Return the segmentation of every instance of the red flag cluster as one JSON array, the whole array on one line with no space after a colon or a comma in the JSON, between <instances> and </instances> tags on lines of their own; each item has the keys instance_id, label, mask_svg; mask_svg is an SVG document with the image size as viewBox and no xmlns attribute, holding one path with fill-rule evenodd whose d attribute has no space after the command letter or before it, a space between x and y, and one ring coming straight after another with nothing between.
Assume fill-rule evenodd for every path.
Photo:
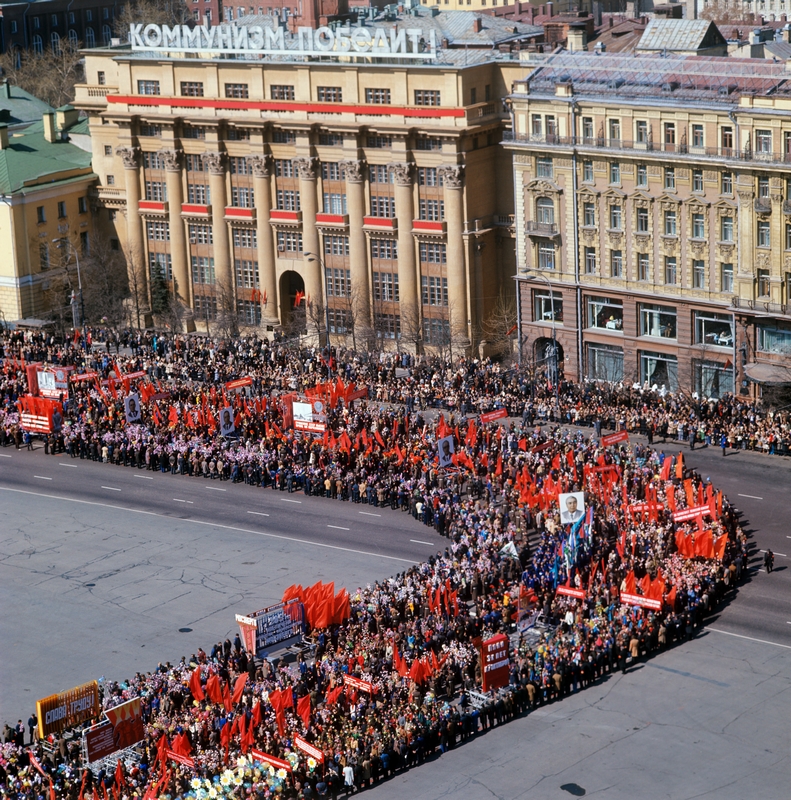
<instances>
[{"instance_id":1,"label":"red flag cluster","mask_svg":"<svg viewBox=\"0 0 791 800\"><path fill-rule=\"evenodd\" d=\"M699 531L692 535L687 535L679 529L676 533L676 545L679 553L686 558L700 557L721 560L724 556L728 538L726 533L714 540L711 530Z\"/></svg>"},{"instance_id":2,"label":"red flag cluster","mask_svg":"<svg viewBox=\"0 0 791 800\"><path fill-rule=\"evenodd\" d=\"M342 624L350 615L350 599L346 589L342 589L335 595L334 583L324 584L320 581L312 586L304 588L300 585L291 585L285 591L281 602L286 603L292 600L298 600L303 604L306 622L310 628L325 628L335 624Z\"/></svg>"}]
</instances>

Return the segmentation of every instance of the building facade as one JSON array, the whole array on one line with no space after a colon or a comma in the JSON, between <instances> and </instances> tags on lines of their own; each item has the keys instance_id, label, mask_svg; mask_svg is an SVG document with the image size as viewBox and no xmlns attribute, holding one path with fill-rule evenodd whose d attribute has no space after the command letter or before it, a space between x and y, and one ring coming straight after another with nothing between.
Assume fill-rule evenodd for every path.
<instances>
[{"instance_id":1,"label":"building facade","mask_svg":"<svg viewBox=\"0 0 791 800\"><path fill-rule=\"evenodd\" d=\"M302 300L328 306L330 332L351 335L366 329L409 346L480 342L482 323L502 292L513 294L512 174L510 157L499 144L508 118L502 101L521 69L517 55L493 52L487 48L444 49L437 58L367 58L291 55L240 60L159 55L114 48L86 52L87 84L77 88L77 105L88 113L99 185L97 199L103 224L110 225L131 263L144 267L149 277L162 273L187 310L188 325L206 328L231 301L246 324L286 325ZM427 33L441 16L410 14L408 24ZM400 19L368 28L359 36L396 35ZM499 23L507 42L515 42L513 23ZM297 37L285 30L286 47L297 47ZM272 17L261 17L260 25L272 25Z\"/></svg>"},{"instance_id":2,"label":"building facade","mask_svg":"<svg viewBox=\"0 0 791 800\"><path fill-rule=\"evenodd\" d=\"M555 365L570 379L636 382L715 397L727 392L750 394L750 381L785 373L791 352L791 106L785 65L744 59L644 56L634 57L583 53L548 56L528 78L516 83L511 99L515 127L507 145L514 159L520 325L525 358L551 371Z\"/></svg>"}]
</instances>

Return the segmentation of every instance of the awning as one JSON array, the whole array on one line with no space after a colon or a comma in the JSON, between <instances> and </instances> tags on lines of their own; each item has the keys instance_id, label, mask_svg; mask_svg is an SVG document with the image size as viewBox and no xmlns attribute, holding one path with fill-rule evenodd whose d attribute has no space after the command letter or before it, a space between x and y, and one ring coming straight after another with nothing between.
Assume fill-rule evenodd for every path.
<instances>
[{"instance_id":1,"label":"awning","mask_svg":"<svg viewBox=\"0 0 791 800\"><path fill-rule=\"evenodd\" d=\"M777 385L784 384L791 384L791 365L768 363L751 362L745 365L744 372L748 379L756 383Z\"/></svg>"}]
</instances>

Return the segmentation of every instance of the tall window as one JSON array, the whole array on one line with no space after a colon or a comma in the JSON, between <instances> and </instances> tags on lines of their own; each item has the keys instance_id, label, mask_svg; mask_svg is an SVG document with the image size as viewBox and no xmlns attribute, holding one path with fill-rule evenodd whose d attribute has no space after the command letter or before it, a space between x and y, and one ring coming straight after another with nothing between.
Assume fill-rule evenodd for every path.
<instances>
[{"instance_id":1,"label":"tall window","mask_svg":"<svg viewBox=\"0 0 791 800\"><path fill-rule=\"evenodd\" d=\"M759 297L770 297L770 282L769 271L765 269L759 269L757 272L757 293Z\"/></svg>"},{"instance_id":2,"label":"tall window","mask_svg":"<svg viewBox=\"0 0 791 800\"><path fill-rule=\"evenodd\" d=\"M692 264L693 280L693 288L698 289L706 289L706 275L705 262L702 260L693 260Z\"/></svg>"},{"instance_id":3,"label":"tall window","mask_svg":"<svg viewBox=\"0 0 791 800\"><path fill-rule=\"evenodd\" d=\"M553 163L551 157L544 156L536 157L536 177L552 179L553 177Z\"/></svg>"},{"instance_id":4,"label":"tall window","mask_svg":"<svg viewBox=\"0 0 791 800\"><path fill-rule=\"evenodd\" d=\"M665 285L677 285L677 259L674 257L665 256Z\"/></svg>"},{"instance_id":5,"label":"tall window","mask_svg":"<svg viewBox=\"0 0 791 800\"><path fill-rule=\"evenodd\" d=\"M428 276L423 275L421 279L421 284L422 304L433 306L448 306L448 289L447 278Z\"/></svg>"},{"instance_id":6,"label":"tall window","mask_svg":"<svg viewBox=\"0 0 791 800\"><path fill-rule=\"evenodd\" d=\"M636 183L639 188L647 188L648 184L647 169L646 165L642 164L637 164L637 178Z\"/></svg>"},{"instance_id":7,"label":"tall window","mask_svg":"<svg viewBox=\"0 0 791 800\"><path fill-rule=\"evenodd\" d=\"M612 250L610 254L611 277L616 278L623 278L623 254L621 250Z\"/></svg>"},{"instance_id":8,"label":"tall window","mask_svg":"<svg viewBox=\"0 0 791 800\"><path fill-rule=\"evenodd\" d=\"M541 241L538 246L538 265L540 270L555 270L555 245L550 241Z\"/></svg>"},{"instance_id":9,"label":"tall window","mask_svg":"<svg viewBox=\"0 0 791 800\"><path fill-rule=\"evenodd\" d=\"M721 217L721 241L726 242L734 242L734 222L733 217Z\"/></svg>"},{"instance_id":10,"label":"tall window","mask_svg":"<svg viewBox=\"0 0 791 800\"><path fill-rule=\"evenodd\" d=\"M649 214L647 208L639 207L638 206L636 216L637 228L637 232L646 233L649 231Z\"/></svg>"},{"instance_id":11,"label":"tall window","mask_svg":"<svg viewBox=\"0 0 791 800\"><path fill-rule=\"evenodd\" d=\"M202 256L193 256L191 257L192 275L193 283L198 284L215 284L215 279L214 258Z\"/></svg>"},{"instance_id":12,"label":"tall window","mask_svg":"<svg viewBox=\"0 0 791 800\"><path fill-rule=\"evenodd\" d=\"M621 180L621 175L620 164L617 162L612 162L610 165L610 184L620 184Z\"/></svg>"},{"instance_id":13,"label":"tall window","mask_svg":"<svg viewBox=\"0 0 791 800\"><path fill-rule=\"evenodd\" d=\"M692 124L692 146L698 148L704 147L704 129L702 124Z\"/></svg>"},{"instance_id":14,"label":"tall window","mask_svg":"<svg viewBox=\"0 0 791 800\"><path fill-rule=\"evenodd\" d=\"M732 293L734 284L734 272L732 263L721 263L721 291L724 293Z\"/></svg>"},{"instance_id":15,"label":"tall window","mask_svg":"<svg viewBox=\"0 0 791 800\"><path fill-rule=\"evenodd\" d=\"M554 223L554 202L549 198L541 197L536 200L536 218L538 223L550 225Z\"/></svg>"},{"instance_id":16,"label":"tall window","mask_svg":"<svg viewBox=\"0 0 791 800\"><path fill-rule=\"evenodd\" d=\"M647 121L641 120L636 122L635 127L636 142L640 144L648 144L648 126Z\"/></svg>"},{"instance_id":17,"label":"tall window","mask_svg":"<svg viewBox=\"0 0 791 800\"><path fill-rule=\"evenodd\" d=\"M621 134L621 127L620 120L613 119L609 121L608 128L609 132L610 146L616 147L620 146Z\"/></svg>"},{"instance_id":18,"label":"tall window","mask_svg":"<svg viewBox=\"0 0 791 800\"><path fill-rule=\"evenodd\" d=\"M645 253L638 253L637 257L638 273L638 281L645 282L649 282L651 278L649 255Z\"/></svg>"},{"instance_id":19,"label":"tall window","mask_svg":"<svg viewBox=\"0 0 791 800\"><path fill-rule=\"evenodd\" d=\"M341 268L329 268L326 270L327 292L327 297L345 297L349 296L351 291L350 270Z\"/></svg>"},{"instance_id":20,"label":"tall window","mask_svg":"<svg viewBox=\"0 0 791 800\"><path fill-rule=\"evenodd\" d=\"M623 222L622 207L614 205L610 207L610 228L614 230L621 230L623 226Z\"/></svg>"},{"instance_id":21,"label":"tall window","mask_svg":"<svg viewBox=\"0 0 791 800\"><path fill-rule=\"evenodd\" d=\"M583 227L595 227L595 204L590 202L585 202L583 205Z\"/></svg>"},{"instance_id":22,"label":"tall window","mask_svg":"<svg viewBox=\"0 0 791 800\"><path fill-rule=\"evenodd\" d=\"M721 193L725 195L733 195L733 173L726 172L721 174Z\"/></svg>"},{"instance_id":23,"label":"tall window","mask_svg":"<svg viewBox=\"0 0 791 800\"><path fill-rule=\"evenodd\" d=\"M594 275L596 272L596 249L593 247L586 247L584 252L585 256L584 265L585 274L590 275Z\"/></svg>"},{"instance_id":24,"label":"tall window","mask_svg":"<svg viewBox=\"0 0 791 800\"><path fill-rule=\"evenodd\" d=\"M761 129L755 130L755 153L770 154L772 151L772 134L771 130Z\"/></svg>"},{"instance_id":25,"label":"tall window","mask_svg":"<svg viewBox=\"0 0 791 800\"><path fill-rule=\"evenodd\" d=\"M664 234L667 236L677 236L677 217L676 212L672 210L664 211Z\"/></svg>"},{"instance_id":26,"label":"tall window","mask_svg":"<svg viewBox=\"0 0 791 800\"><path fill-rule=\"evenodd\" d=\"M705 239L705 232L704 215L700 213L694 213L692 216L692 238L699 239Z\"/></svg>"},{"instance_id":27,"label":"tall window","mask_svg":"<svg viewBox=\"0 0 791 800\"><path fill-rule=\"evenodd\" d=\"M583 162L583 170L582 181L585 183L594 183L594 175L593 162L587 160Z\"/></svg>"},{"instance_id":28,"label":"tall window","mask_svg":"<svg viewBox=\"0 0 791 800\"><path fill-rule=\"evenodd\" d=\"M398 273L377 272L373 272L373 292L375 301L392 302L399 302L399 292Z\"/></svg>"},{"instance_id":29,"label":"tall window","mask_svg":"<svg viewBox=\"0 0 791 800\"><path fill-rule=\"evenodd\" d=\"M757 224L757 247L770 247L771 243L770 223L767 221L759 221Z\"/></svg>"},{"instance_id":30,"label":"tall window","mask_svg":"<svg viewBox=\"0 0 791 800\"><path fill-rule=\"evenodd\" d=\"M675 190L676 186L675 172L675 168L667 167L664 171L664 188L667 190Z\"/></svg>"},{"instance_id":31,"label":"tall window","mask_svg":"<svg viewBox=\"0 0 791 800\"><path fill-rule=\"evenodd\" d=\"M704 191L703 174L702 170L693 170L692 175L692 191L697 193L701 193Z\"/></svg>"},{"instance_id":32,"label":"tall window","mask_svg":"<svg viewBox=\"0 0 791 800\"><path fill-rule=\"evenodd\" d=\"M235 263L236 281L237 287L246 288L257 288L259 284L259 270L257 261L245 259L235 259Z\"/></svg>"}]
</instances>

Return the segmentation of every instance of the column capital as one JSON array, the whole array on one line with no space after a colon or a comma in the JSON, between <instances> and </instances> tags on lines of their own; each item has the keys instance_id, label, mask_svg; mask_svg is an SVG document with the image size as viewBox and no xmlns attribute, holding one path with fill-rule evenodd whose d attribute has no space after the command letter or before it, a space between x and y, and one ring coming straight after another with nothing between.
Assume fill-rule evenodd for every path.
<instances>
[{"instance_id":1,"label":"column capital","mask_svg":"<svg viewBox=\"0 0 791 800\"><path fill-rule=\"evenodd\" d=\"M299 173L299 179L307 181L316 180L318 172L318 159L314 157L300 157L292 159L292 163Z\"/></svg>"},{"instance_id":2,"label":"column capital","mask_svg":"<svg viewBox=\"0 0 791 800\"><path fill-rule=\"evenodd\" d=\"M345 178L348 183L360 183L364 182L364 176L367 163L362 159L353 159L349 160L343 160L339 162Z\"/></svg>"},{"instance_id":3,"label":"column capital","mask_svg":"<svg viewBox=\"0 0 791 800\"><path fill-rule=\"evenodd\" d=\"M164 167L167 172L179 172L181 169L181 158L183 154L183 151L178 149L164 149L157 152L164 162Z\"/></svg>"},{"instance_id":4,"label":"column capital","mask_svg":"<svg viewBox=\"0 0 791 800\"><path fill-rule=\"evenodd\" d=\"M125 169L134 170L138 168L138 156L140 151L139 148L130 146L122 146L116 148L116 155L121 158Z\"/></svg>"},{"instance_id":5,"label":"column capital","mask_svg":"<svg viewBox=\"0 0 791 800\"><path fill-rule=\"evenodd\" d=\"M395 182L397 185L406 186L411 185L412 179L412 173L414 165L412 162L394 162L387 165L389 171L395 174Z\"/></svg>"},{"instance_id":6,"label":"column capital","mask_svg":"<svg viewBox=\"0 0 791 800\"><path fill-rule=\"evenodd\" d=\"M223 175L225 171L225 153L218 151L209 151L202 154L202 160L211 175Z\"/></svg>"},{"instance_id":7,"label":"column capital","mask_svg":"<svg viewBox=\"0 0 791 800\"><path fill-rule=\"evenodd\" d=\"M255 154L257 155L248 156L247 161L255 178L269 178L271 175L271 156L264 154Z\"/></svg>"},{"instance_id":8,"label":"column capital","mask_svg":"<svg viewBox=\"0 0 791 800\"><path fill-rule=\"evenodd\" d=\"M452 189L461 189L463 185L464 173L464 165L446 165L439 167L437 171L439 176L443 179L444 187Z\"/></svg>"}]
</instances>

